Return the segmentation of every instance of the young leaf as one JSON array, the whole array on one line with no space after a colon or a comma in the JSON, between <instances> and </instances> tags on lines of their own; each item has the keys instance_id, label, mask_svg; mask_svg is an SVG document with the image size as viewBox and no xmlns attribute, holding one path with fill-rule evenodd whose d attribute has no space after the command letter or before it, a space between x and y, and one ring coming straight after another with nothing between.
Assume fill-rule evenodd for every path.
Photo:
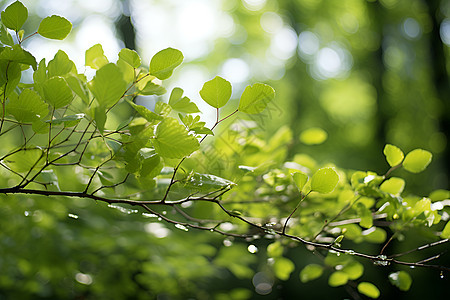
<instances>
[{"instance_id":1,"label":"young leaf","mask_svg":"<svg viewBox=\"0 0 450 300\"><path fill-rule=\"evenodd\" d=\"M53 124L64 124L64 127L69 128L67 127L72 127L79 123L84 117L85 115L82 113L78 114L65 116L62 118L55 119L50 122Z\"/></svg>"},{"instance_id":2,"label":"young leaf","mask_svg":"<svg viewBox=\"0 0 450 300\"><path fill-rule=\"evenodd\" d=\"M7 112L12 115L13 115L16 120L20 122L32 122L38 119L45 117L48 113L48 106L35 91L28 89L24 89L17 99L10 99L7 105Z\"/></svg>"},{"instance_id":3,"label":"young leaf","mask_svg":"<svg viewBox=\"0 0 450 300\"><path fill-rule=\"evenodd\" d=\"M141 105L138 105L129 100L126 101L143 117L149 122L152 122L161 120L164 118L159 115L149 110L145 107Z\"/></svg>"},{"instance_id":4,"label":"young leaf","mask_svg":"<svg viewBox=\"0 0 450 300\"><path fill-rule=\"evenodd\" d=\"M403 271L397 271L399 272L391 273L389 276L390 283L397 287L401 290L403 291L407 291L409 290L412 283L412 279L410 275L407 272Z\"/></svg>"},{"instance_id":5,"label":"young leaf","mask_svg":"<svg viewBox=\"0 0 450 300\"><path fill-rule=\"evenodd\" d=\"M184 58L182 53L178 49L168 48L163 50L162 50L155 54L152 58L150 64L150 74L156 77L161 80L164 80L168 78L172 75L173 71L176 67L180 65Z\"/></svg>"},{"instance_id":6,"label":"young leaf","mask_svg":"<svg viewBox=\"0 0 450 300\"><path fill-rule=\"evenodd\" d=\"M0 42L4 44L5 45L13 46L14 45L14 41L11 35L7 30L5 25L1 23L0 24Z\"/></svg>"},{"instance_id":7,"label":"young leaf","mask_svg":"<svg viewBox=\"0 0 450 300\"><path fill-rule=\"evenodd\" d=\"M17 44L11 47L8 46L3 49L0 54L0 59L3 60L12 61L27 65L31 65L33 67L33 71L37 69L37 64L36 60L32 54L22 48L21 46Z\"/></svg>"},{"instance_id":8,"label":"young leaf","mask_svg":"<svg viewBox=\"0 0 450 300\"><path fill-rule=\"evenodd\" d=\"M268 85L260 83L256 83L251 86L247 86L242 95L240 101L238 110L245 113L252 114L256 114L260 113L265 109L269 102L273 100L275 96L275 92L273 88Z\"/></svg>"},{"instance_id":9,"label":"young leaf","mask_svg":"<svg viewBox=\"0 0 450 300\"><path fill-rule=\"evenodd\" d=\"M94 45L86 51L85 56L85 65L97 70L109 63L109 62L103 51L102 45L98 44L97 44L95 45Z\"/></svg>"},{"instance_id":10,"label":"young leaf","mask_svg":"<svg viewBox=\"0 0 450 300\"><path fill-rule=\"evenodd\" d=\"M52 106L57 109L66 106L74 99L72 91L69 87L63 77L56 76L51 78L44 83L43 88L44 96L45 96L44 100Z\"/></svg>"},{"instance_id":11,"label":"young leaf","mask_svg":"<svg viewBox=\"0 0 450 300\"><path fill-rule=\"evenodd\" d=\"M28 11L26 7L20 2L19 1L15 1L15 2L8 6L5 10L1 12L1 20L4 25L10 29L14 30L15 32L19 31L27 19L28 17Z\"/></svg>"},{"instance_id":12,"label":"young leaf","mask_svg":"<svg viewBox=\"0 0 450 300\"><path fill-rule=\"evenodd\" d=\"M85 103L89 103L89 94L85 84L85 79L84 81L77 77L79 76L83 76L84 75L72 76L68 75L70 76L65 77L66 81L71 89L75 92L75 94L79 96Z\"/></svg>"},{"instance_id":13,"label":"young leaf","mask_svg":"<svg viewBox=\"0 0 450 300\"><path fill-rule=\"evenodd\" d=\"M22 173L23 172L28 172L32 168L40 168L44 164L43 157L43 153L42 149L38 148L32 148L34 149L29 149L17 152L7 158L6 163L10 168L16 172Z\"/></svg>"},{"instance_id":14,"label":"young leaf","mask_svg":"<svg viewBox=\"0 0 450 300\"><path fill-rule=\"evenodd\" d=\"M284 249L280 242L278 241L272 243L267 246L267 255L272 258L278 257L282 256Z\"/></svg>"},{"instance_id":15,"label":"young leaf","mask_svg":"<svg viewBox=\"0 0 450 300\"><path fill-rule=\"evenodd\" d=\"M95 77L88 84L89 88L96 98L96 99L100 105L106 108L110 107L114 105L120 100L124 93L126 89L126 83L124 80L119 68L115 64L109 63L100 68L96 73Z\"/></svg>"},{"instance_id":16,"label":"young leaf","mask_svg":"<svg viewBox=\"0 0 450 300\"><path fill-rule=\"evenodd\" d=\"M450 221L448 221L443 230L441 233L440 237L444 239L446 239L450 238Z\"/></svg>"},{"instance_id":17,"label":"young leaf","mask_svg":"<svg viewBox=\"0 0 450 300\"><path fill-rule=\"evenodd\" d=\"M15 62L9 62L5 60L0 60L0 87L1 93L5 93L1 97L8 97L12 93L19 83L21 78L21 69L19 63Z\"/></svg>"},{"instance_id":18,"label":"young leaf","mask_svg":"<svg viewBox=\"0 0 450 300\"><path fill-rule=\"evenodd\" d=\"M166 89L162 86L158 84L156 84L150 81L148 81L145 86L141 89L140 88L138 93L141 95L162 95L166 93Z\"/></svg>"},{"instance_id":19,"label":"young leaf","mask_svg":"<svg viewBox=\"0 0 450 300\"><path fill-rule=\"evenodd\" d=\"M101 106L97 106L94 110L94 117L95 123L100 132L103 133L105 126L107 118L107 116L105 108Z\"/></svg>"},{"instance_id":20,"label":"young leaf","mask_svg":"<svg viewBox=\"0 0 450 300\"><path fill-rule=\"evenodd\" d=\"M211 190L215 190L230 186L235 185L235 183L226 179L210 174L191 173L187 179L187 185L196 187L197 188L203 191Z\"/></svg>"},{"instance_id":21,"label":"young leaf","mask_svg":"<svg viewBox=\"0 0 450 300\"><path fill-rule=\"evenodd\" d=\"M296 172L292 174L294 181L294 182L299 190L302 191L303 188L306 183L307 183L308 179L308 175L302 172Z\"/></svg>"},{"instance_id":22,"label":"young leaf","mask_svg":"<svg viewBox=\"0 0 450 300\"><path fill-rule=\"evenodd\" d=\"M140 176L145 177L153 178L157 176L160 172L163 166L161 157L156 154L154 154L149 157L144 159L142 162L142 164L140 172Z\"/></svg>"},{"instance_id":23,"label":"young leaf","mask_svg":"<svg viewBox=\"0 0 450 300\"><path fill-rule=\"evenodd\" d=\"M405 181L401 178L395 177L393 177L381 183L380 190L395 195L399 195L403 192L405 185Z\"/></svg>"},{"instance_id":24,"label":"young leaf","mask_svg":"<svg viewBox=\"0 0 450 300\"><path fill-rule=\"evenodd\" d=\"M369 282L362 282L358 284L357 288L358 292L366 296L371 298L376 299L380 296L380 292L378 288L376 286Z\"/></svg>"},{"instance_id":25,"label":"young leaf","mask_svg":"<svg viewBox=\"0 0 450 300\"><path fill-rule=\"evenodd\" d=\"M134 68L138 68L141 64L141 60L137 52L136 51L125 48L122 48L118 55L119 57L120 58Z\"/></svg>"},{"instance_id":26,"label":"young leaf","mask_svg":"<svg viewBox=\"0 0 450 300\"><path fill-rule=\"evenodd\" d=\"M333 191L337 185L339 180L339 176L333 168L323 168L321 169L320 169L312 176L311 181L311 189L314 191L321 193L329 193Z\"/></svg>"},{"instance_id":27,"label":"young leaf","mask_svg":"<svg viewBox=\"0 0 450 300\"><path fill-rule=\"evenodd\" d=\"M432 154L428 151L421 149L415 149L407 154L403 163L403 167L408 171L414 173L418 173L424 170L430 163L432 158Z\"/></svg>"},{"instance_id":28,"label":"young leaf","mask_svg":"<svg viewBox=\"0 0 450 300\"><path fill-rule=\"evenodd\" d=\"M312 127L303 131L300 135L300 141L305 144L308 145L316 145L321 144L327 140L328 136L327 132L320 128L316 127Z\"/></svg>"},{"instance_id":29,"label":"young leaf","mask_svg":"<svg viewBox=\"0 0 450 300\"><path fill-rule=\"evenodd\" d=\"M196 104L190 101L191 100L187 97L182 97L184 91L180 88L174 88L171 94L169 99L169 103L168 103L173 109L174 110L185 113L195 113L200 112Z\"/></svg>"},{"instance_id":30,"label":"young leaf","mask_svg":"<svg viewBox=\"0 0 450 300\"><path fill-rule=\"evenodd\" d=\"M275 260L273 267L275 275L278 278L285 281L289 279L291 273L295 270L295 266L293 262L291 260L284 257L276 257Z\"/></svg>"},{"instance_id":31,"label":"young leaf","mask_svg":"<svg viewBox=\"0 0 450 300\"><path fill-rule=\"evenodd\" d=\"M359 278L363 275L364 271L364 268L362 264L356 261L353 261L346 265L345 265L343 269L341 270L346 273L347 273L349 281L350 280L355 280Z\"/></svg>"},{"instance_id":32,"label":"young leaf","mask_svg":"<svg viewBox=\"0 0 450 300\"><path fill-rule=\"evenodd\" d=\"M177 120L172 118L167 118L158 123L155 133L155 137L151 140L157 153L163 157L170 158L182 158L189 155L200 148L199 142L194 136L190 135L183 125L179 124Z\"/></svg>"},{"instance_id":33,"label":"young leaf","mask_svg":"<svg viewBox=\"0 0 450 300\"><path fill-rule=\"evenodd\" d=\"M390 144L386 144L384 149L383 152L389 165L392 167L396 166L402 163L404 157L404 153L399 148L395 146Z\"/></svg>"},{"instance_id":34,"label":"young leaf","mask_svg":"<svg viewBox=\"0 0 450 300\"><path fill-rule=\"evenodd\" d=\"M59 40L63 40L70 32L72 28L72 23L63 17L54 15L43 19L40 24L37 32L42 36L46 38Z\"/></svg>"},{"instance_id":35,"label":"young leaf","mask_svg":"<svg viewBox=\"0 0 450 300\"><path fill-rule=\"evenodd\" d=\"M328 284L333 287L341 286L347 283L349 278L348 279L348 274L342 271L335 271L330 275L328 280Z\"/></svg>"},{"instance_id":36,"label":"young leaf","mask_svg":"<svg viewBox=\"0 0 450 300\"><path fill-rule=\"evenodd\" d=\"M230 83L226 80L219 76L216 76L215 78L205 83L204 84L200 92L201 98L210 105L215 108L219 108L224 106L228 102L231 97L232 91L232 87Z\"/></svg>"},{"instance_id":37,"label":"young leaf","mask_svg":"<svg viewBox=\"0 0 450 300\"><path fill-rule=\"evenodd\" d=\"M305 282L311 281L320 277L323 273L323 266L316 264L310 264L305 267L305 269L304 267L300 273L300 279L302 283L307 283Z\"/></svg>"},{"instance_id":38,"label":"young leaf","mask_svg":"<svg viewBox=\"0 0 450 300\"><path fill-rule=\"evenodd\" d=\"M76 70L75 64L70 60L68 56L64 51L60 50L55 54L55 55L53 59L48 63L48 77L50 78L56 76L63 76L69 73L73 70Z\"/></svg>"}]
</instances>

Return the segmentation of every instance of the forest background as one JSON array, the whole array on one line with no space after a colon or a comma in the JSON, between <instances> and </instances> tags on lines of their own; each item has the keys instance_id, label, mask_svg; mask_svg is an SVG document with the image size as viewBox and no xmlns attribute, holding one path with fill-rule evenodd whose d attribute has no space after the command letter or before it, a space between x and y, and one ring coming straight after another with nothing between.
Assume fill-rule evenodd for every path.
<instances>
[{"instance_id":1,"label":"forest background","mask_svg":"<svg viewBox=\"0 0 450 300\"><path fill-rule=\"evenodd\" d=\"M367 1L359 0L331 1L308 0L146 1L142 0L52 1L23 1L31 16L24 27L26 32L33 32L43 17L53 14L63 15L74 24L72 32L63 42L36 37L24 43L24 47L36 56L38 63L43 57L49 62L60 48L79 66L85 65L85 51L99 42L110 61L115 61L121 48L135 49L146 62L159 50L169 47L180 48L186 59L165 86L169 92L176 84L199 106L207 125L214 125L214 109L202 104L198 93L204 82L219 74L233 84L233 97L237 98L248 84L258 81L270 84L276 91L276 99L263 114L243 119L241 126L250 126L269 140L280 133L280 128L289 128L294 138L285 148L288 158L300 153L313 158L318 164L329 163L351 170L370 170L383 175L388 168L382 153L385 144L393 144L407 152L418 147L433 152L433 161L424 173L412 174L402 170L397 171L407 182L406 191L425 196L438 189L449 190L450 150L448 143L450 132L450 1L394 0ZM0 275L0 297L83 298L92 294L106 297L145 295L148 289L158 290L158 300L188 294L201 299L213 295L217 299L234 292L237 298L242 296L266 299L288 298L294 295L319 298L331 295L347 296L345 288L320 289L327 284L326 277L307 283L299 283L298 270L285 280L273 279L264 266L266 241L255 242L255 251L244 241L233 241L236 250L221 258L222 269L210 266L205 259L192 253L212 251L207 244L226 246L229 240L193 230L186 232L153 223L144 230L133 231L133 227L144 221L141 215L87 204L67 204L77 217L62 221L51 213L60 204L49 201L36 201L36 203L3 203L0 236L2 261L9 271ZM378 285L384 296L410 299L442 295L449 280L430 270L412 270L413 285L407 294L392 286ZM227 179L227 156L218 152L206 162L211 173ZM150 250L154 256L148 282L136 280L142 258ZM309 252L295 248L285 254L300 268L308 263L302 258ZM388 269L366 268L367 276L376 283L387 277ZM271 285L269 295L262 295L255 288L259 279ZM226 270L226 260L245 263L241 270ZM150 96L137 101L154 103L158 96ZM311 133L324 137L317 142L306 135ZM449 256L445 253L440 263L448 266ZM7 281L16 272L21 274L15 282ZM407 243L416 244L413 236L408 236ZM1 1L2 9L13 1ZM39 211L28 219L28 211Z\"/></svg>"}]
</instances>

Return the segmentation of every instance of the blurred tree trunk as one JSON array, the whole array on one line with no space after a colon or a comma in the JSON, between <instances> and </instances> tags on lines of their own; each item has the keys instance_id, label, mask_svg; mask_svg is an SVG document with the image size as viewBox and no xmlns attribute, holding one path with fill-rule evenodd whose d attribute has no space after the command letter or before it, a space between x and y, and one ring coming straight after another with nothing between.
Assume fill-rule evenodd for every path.
<instances>
[{"instance_id":1,"label":"blurred tree trunk","mask_svg":"<svg viewBox=\"0 0 450 300\"><path fill-rule=\"evenodd\" d=\"M442 42L440 35L440 25L444 18L440 10L440 6L445 1L428 1L424 2L428 5L429 10L429 14L432 20L433 26L430 38L430 43L431 61L433 73L432 74L436 92L442 103L442 112L440 116L440 131L445 134L447 144L443 153L442 158L444 170L447 178L446 179L447 188L450 187L449 177L450 171L450 147L448 143L450 139L450 78L446 67L447 63L445 56L444 49L445 46Z\"/></svg>"},{"instance_id":2,"label":"blurred tree trunk","mask_svg":"<svg viewBox=\"0 0 450 300\"><path fill-rule=\"evenodd\" d=\"M130 5L129 0L124 0L120 3L122 3L122 14L116 24L116 29L118 36L124 43L125 47L130 49L135 50L136 46L136 34L134 26L131 20L131 16Z\"/></svg>"}]
</instances>

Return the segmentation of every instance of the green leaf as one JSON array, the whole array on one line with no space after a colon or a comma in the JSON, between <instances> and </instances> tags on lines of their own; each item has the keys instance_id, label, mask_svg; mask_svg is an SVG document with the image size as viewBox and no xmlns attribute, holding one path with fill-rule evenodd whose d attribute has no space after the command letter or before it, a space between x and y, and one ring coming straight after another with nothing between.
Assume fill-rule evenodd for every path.
<instances>
[{"instance_id":1,"label":"green leaf","mask_svg":"<svg viewBox=\"0 0 450 300\"><path fill-rule=\"evenodd\" d=\"M312 176L311 181L311 189L314 191L321 193L329 193L333 191L337 185L339 180L339 176L333 168L323 168L321 169L320 169Z\"/></svg>"},{"instance_id":2,"label":"green leaf","mask_svg":"<svg viewBox=\"0 0 450 300\"><path fill-rule=\"evenodd\" d=\"M45 96L44 100L52 106L57 109L63 107L67 105L72 101L74 97L72 91L67 84L64 78L57 76L51 78L44 83L43 87L43 91Z\"/></svg>"},{"instance_id":3,"label":"green leaf","mask_svg":"<svg viewBox=\"0 0 450 300\"><path fill-rule=\"evenodd\" d=\"M32 54L25 50L19 45L15 45L11 47L8 46L3 48L3 49L0 54L0 60L4 60L17 62L23 64L30 65L33 67L33 71L37 69L37 64L36 60Z\"/></svg>"},{"instance_id":4,"label":"green leaf","mask_svg":"<svg viewBox=\"0 0 450 300\"><path fill-rule=\"evenodd\" d=\"M155 109L154 109L156 113L160 115L165 117L170 115L169 114L171 113L172 109L172 107L166 103L161 101L157 101L155 105Z\"/></svg>"},{"instance_id":5,"label":"green leaf","mask_svg":"<svg viewBox=\"0 0 450 300\"><path fill-rule=\"evenodd\" d=\"M323 273L323 266L316 264L309 264L305 268L304 267L300 273L300 279L302 283L305 283L311 281L320 277Z\"/></svg>"},{"instance_id":6,"label":"green leaf","mask_svg":"<svg viewBox=\"0 0 450 300\"><path fill-rule=\"evenodd\" d=\"M90 103L89 94L85 84L85 81L81 80L76 76L67 76L65 79L69 86L85 103ZM84 75L80 75L78 76L82 76Z\"/></svg>"},{"instance_id":7,"label":"green leaf","mask_svg":"<svg viewBox=\"0 0 450 300\"><path fill-rule=\"evenodd\" d=\"M10 29L17 31L15 32L19 31L27 19L28 17L28 11L26 7L20 2L19 1L15 1L15 2L8 6L5 10L1 12L1 19L3 24Z\"/></svg>"},{"instance_id":8,"label":"green leaf","mask_svg":"<svg viewBox=\"0 0 450 300\"><path fill-rule=\"evenodd\" d=\"M273 258L282 256L284 249L280 242L279 241L275 241L277 242L272 243L267 246L267 254L268 256Z\"/></svg>"},{"instance_id":9,"label":"green leaf","mask_svg":"<svg viewBox=\"0 0 450 300\"><path fill-rule=\"evenodd\" d=\"M316 145L321 144L327 140L328 136L327 132L322 129L317 127L313 127L305 130L300 134L300 141L305 144L308 145Z\"/></svg>"},{"instance_id":10,"label":"green leaf","mask_svg":"<svg viewBox=\"0 0 450 300\"><path fill-rule=\"evenodd\" d=\"M402 291L407 291L409 290L412 283L412 279L410 275L406 272L404 271L397 271L399 272L391 273L389 276L390 283L397 287Z\"/></svg>"},{"instance_id":11,"label":"green leaf","mask_svg":"<svg viewBox=\"0 0 450 300\"><path fill-rule=\"evenodd\" d=\"M189 155L200 148L199 142L194 136L190 135L183 125L179 124L177 120L172 118L166 118L160 122L156 128L155 137L151 140L157 153L163 157L170 158L182 158Z\"/></svg>"},{"instance_id":12,"label":"green leaf","mask_svg":"<svg viewBox=\"0 0 450 300\"><path fill-rule=\"evenodd\" d=\"M97 70L109 63L109 62L103 51L102 45L98 44L97 44L95 45L94 45L86 51L85 56L85 65Z\"/></svg>"},{"instance_id":13,"label":"green leaf","mask_svg":"<svg viewBox=\"0 0 450 300\"><path fill-rule=\"evenodd\" d=\"M421 214L423 212L432 210L431 209L431 200L427 198L422 198L422 199L416 202L413 208L414 215L417 216Z\"/></svg>"},{"instance_id":14,"label":"green leaf","mask_svg":"<svg viewBox=\"0 0 450 300\"><path fill-rule=\"evenodd\" d=\"M366 296L371 298L376 299L380 296L380 292L378 288L373 284L369 282L362 282L358 284L357 288L358 292Z\"/></svg>"},{"instance_id":15,"label":"green leaf","mask_svg":"<svg viewBox=\"0 0 450 300\"><path fill-rule=\"evenodd\" d=\"M195 113L200 112L200 111L195 103L191 102L189 98L187 97L182 97L184 91L180 88L174 88L170 96L168 105L169 104L174 110L184 113Z\"/></svg>"},{"instance_id":16,"label":"green leaf","mask_svg":"<svg viewBox=\"0 0 450 300\"><path fill-rule=\"evenodd\" d=\"M7 112L12 115L13 115L16 120L20 122L32 122L38 119L45 117L48 113L48 106L35 91L28 89L24 89L17 99L10 99L7 105Z\"/></svg>"},{"instance_id":17,"label":"green leaf","mask_svg":"<svg viewBox=\"0 0 450 300\"><path fill-rule=\"evenodd\" d=\"M97 106L94 110L94 117L95 123L100 132L103 133L105 126L107 118L107 116L105 108L101 106Z\"/></svg>"},{"instance_id":18,"label":"green leaf","mask_svg":"<svg viewBox=\"0 0 450 300\"><path fill-rule=\"evenodd\" d=\"M21 69L19 63L15 62L11 62L4 60L0 60L0 95L3 94L2 97L8 97L12 93L19 83L21 78Z\"/></svg>"},{"instance_id":19,"label":"green leaf","mask_svg":"<svg viewBox=\"0 0 450 300\"><path fill-rule=\"evenodd\" d=\"M335 271L329 276L328 283L330 286L335 287L345 285L348 281L348 274L342 271Z\"/></svg>"},{"instance_id":20,"label":"green leaf","mask_svg":"<svg viewBox=\"0 0 450 300\"><path fill-rule=\"evenodd\" d=\"M125 48L122 48L118 55L119 57L120 58L134 68L138 68L141 64L141 60L137 52L136 51Z\"/></svg>"},{"instance_id":21,"label":"green leaf","mask_svg":"<svg viewBox=\"0 0 450 300\"><path fill-rule=\"evenodd\" d=\"M126 83L124 80L119 68L115 64L109 63L97 70L96 74L92 81L88 82L88 87L94 95L99 104L103 107L108 108L116 104L121 98L126 90Z\"/></svg>"},{"instance_id":22,"label":"green leaf","mask_svg":"<svg viewBox=\"0 0 450 300\"><path fill-rule=\"evenodd\" d=\"M43 152L41 148L37 148L30 149L24 150L17 152L10 156L5 160L6 163L13 171L21 173L28 172L32 168L39 168L43 166L44 162L43 157Z\"/></svg>"},{"instance_id":23,"label":"green leaf","mask_svg":"<svg viewBox=\"0 0 450 300\"><path fill-rule=\"evenodd\" d=\"M193 172L188 176L187 181L187 185L195 187L203 191L210 190L217 190L226 187L230 186L235 185L235 183L226 179L210 174L202 174Z\"/></svg>"},{"instance_id":24,"label":"green leaf","mask_svg":"<svg viewBox=\"0 0 450 300\"><path fill-rule=\"evenodd\" d=\"M421 149L415 149L407 154L403 163L403 167L408 171L414 173L418 173L424 170L430 163L432 158L432 154L428 151Z\"/></svg>"},{"instance_id":25,"label":"green leaf","mask_svg":"<svg viewBox=\"0 0 450 300\"><path fill-rule=\"evenodd\" d=\"M296 172L292 174L294 181L294 182L299 190L302 191L303 187L304 187L308 180L308 175L302 172Z\"/></svg>"},{"instance_id":26,"label":"green leaf","mask_svg":"<svg viewBox=\"0 0 450 300\"><path fill-rule=\"evenodd\" d=\"M195 128L190 128L189 130L197 134L203 134L210 135L214 135L214 132L210 129L206 127L193 127Z\"/></svg>"},{"instance_id":27,"label":"green leaf","mask_svg":"<svg viewBox=\"0 0 450 300\"><path fill-rule=\"evenodd\" d=\"M184 58L182 52L176 49L170 48L162 50L155 54L152 58L150 64L150 74L156 77L161 80L164 80L168 78L172 75L174 69L181 64Z\"/></svg>"},{"instance_id":28,"label":"green leaf","mask_svg":"<svg viewBox=\"0 0 450 300\"><path fill-rule=\"evenodd\" d=\"M38 33L42 36L51 39L62 40L70 33L72 28L72 24L68 20L63 17L55 15L44 18L41 22L38 29Z\"/></svg>"},{"instance_id":29,"label":"green leaf","mask_svg":"<svg viewBox=\"0 0 450 300\"><path fill-rule=\"evenodd\" d=\"M289 279L291 273L295 270L295 266L293 262L291 260L284 257L276 257L273 266L274 273L276 277L280 279L285 281Z\"/></svg>"},{"instance_id":30,"label":"green leaf","mask_svg":"<svg viewBox=\"0 0 450 300\"><path fill-rule=\"evenodd\" d=\"M140 176L145 177L153 178L157 176L160 172L163 166L161 157L156 154L154 154L149 157L144 159L142 162L142 164L140 172Z\"/></svg>"},{"instance_id":31,"label":"green leaf","mask_svg":"<svg viewBox=\"0 0 450 300\"><path fill-rule=\"evenodd\" d=\"M395 195L399 195L403 192L405 185L405 181L401 178L395 177L393 177L383 182L380 186L380 190Z\"/></svg>"},{"instance_id":32,"label":"green leaf","mask_svg":"<svg viewBox=\"0 0 450 300\"><path fill-rule=\"evenodd\" d=\"M364 268L362 264L356 261L353 261L346 265L345 265L343 269L341 270L346 273L347 273L349 281L350 280L355 280L359 278L363 275L364 271Z\"/></svg>"},{"instance_id":33,"label":"green leaf","mask_svg":"<svg viewBox=\"0 0 450 300\"><path fill-rule=\"evenodd\" d=\"M385 230L381 228L377 227L373 228L373 227L363 231L362 235L364 236L364 239L365 241L377 244L383 243L386 240L387 234Z\"/></svg>"},{"instance_id":34,"label":"green leaf","mask_svg":"<svg viewBox=\"0 0 450 300\"><path fill-rule=\"evenodd\" d=\"M370 209L367 207L362 203L357 203L356 208L356 209L361 220L359 224L360 224L360 226L365 228L369 228L373 226L373 217Z\"/></svg>"},{"instance_id":35,"label":"green leaf","mask_svg":"<svg viewBox=\"0 0 450 300\"><path fill-rule=\"evenodd\" d=\"M200 92L201 98L206 102L213 107L218 108L222 107L228 102L231 97L232 92L232 88L231 83L219 76L216 76L215 78L205 83L204 84Z\"/></svg>"},{"instance_id":36,"label":"green leaf","mask_svg":"<svg viewBox=\"0 0 450 300\"><path fill-rule=\"evenodd\" d=\"M1 23L0 24L0 42L4 44L5 45L13 46L14 45L14 41L11 35L7 30L5 25Z\"/></svg>"},{"instance_id":37,"label":"green leaf","mask_svg":"<svg viewBox=\"0 0 450 300\"><path fill-rule=\"evenodd\" d=\"M395 146L390 144L386 144L384 149L383 152L389 165L392 167L396 166L402 163L404 157L404 153L399 148Z\"/></svg>"},{"instance_id":38,"label":"green leaf","mask_svg":"<svg viewBox=\"0 0 450 300\"><path fill-rule=\"evenodd\" d=\"M149 110L145 107L141 105L138 105L129 100L126 101L143 117L149 122L158 121L164 119L161 116Z\"/></svg>"},{"instance_id":39,"label":"green leaf","mask_svg":"<svg viewBox=\"0 0 450 300\"><path fill-rule=\"evenodd\" d=\"M262 112L267 106L269 102L273 100L275 96L275 92L273 88L268 85L260 83L256 83L251 86L247 86L242 95L239 104L238 110L245 113L252 114L257 114Z\"/></svg>"},{"instance_id":40,"label":"green leaf","mask_svg":"<svg viewBox=\"0 0 450 300\"><path fill-rule=\"evenodd\" d=\"M48 69L48 77L50 78L56 76L63 76L69 73L74 70L76 72L76 68L74 63L70 60L68 56L64 51L60 50L55 54L55 55L53 59L49 62L47 67Z\"/></svg>"},{"instance_id":41,"label":"green leaf","mask_svg":"<svg viewBox=\"0 0 450 300\"><path fill-rule=\"evenodd\" d=\"M450 238L450 221L448 221L443 230L441 233L440 237L444 239L446 239Z\"/></svg>"},{"instance_id":42,"label":"green leaf","mask_svg":"<svg viewBox=\"0 0 450 300\"><path fill-rule=\"evenodd\" d=\"M166 93L166 89L162 86L158 84L156 84L150 81L148 81L145 86L141 89L139 90L139 94L142 95L162 95Z\"/></svg>"},{"instance_id":43,"label":"green leaf","mask_svg":"<svg viewBox=\"0 0 450 300\"><path fill-rule=\"evenodd\" d=\"M64 124L64 128L65 126L66 128L75 126L77 124L84 118L85 114L81 113L78 114L65 116L62 118L55 119L50 122L53 124Z\"/></svg>"}]
</instances>

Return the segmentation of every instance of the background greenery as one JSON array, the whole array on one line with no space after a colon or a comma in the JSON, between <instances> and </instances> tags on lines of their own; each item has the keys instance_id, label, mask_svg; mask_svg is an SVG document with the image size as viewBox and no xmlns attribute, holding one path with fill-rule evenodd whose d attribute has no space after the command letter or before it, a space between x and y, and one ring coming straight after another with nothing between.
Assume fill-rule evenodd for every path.
<instances>
[{"instance_id":1,"label":"background greenery","mask_svg":"<svg viewBox=\"0 0 450 300\"><path fill-rule=\"evenodd\" d=\"M389 0L377 1L350 0L344 1L316 1L308 0L268 1L225 1L216 7L231 17L235 26L229 35L212 37L209 50L185 63L183 68L201 69L207 80L224 71L224 63L230 59L247 64L248 76L232 84L238 95L248 83L258 80L270 83L277 92L277 99L261 116L245 117L251 123L233 118L219 128L223 133L203 150L209 161L200 161L199 168L231 180L242 178L232 167L271 159L281 163L301 153L311 155L316 164L331 163L346 169L372 170L382 175L388 169L382 151L386 143L395 144L406 152L419 147L433 152L433 162L423 174L413 175L400 170L398 175L407 179L406 191L428 196L434 189L449 189L449 148L447 144L450 122L449 48L450 42L450 1ZM0 214L0 297L7 299L93 298L118 299L154 298L163 299L234 299L346 298L348 294L345 287L325 289L327 277L303 284L299 279L299 272L305 265L321 261L302 247L287 247L284 256L290 258L297 268L286 280L277 279L267 261L266 247L272 242L264 240L236 240L193 230L185 231L134 210L111 207L87 200L62 198L56 201L46 197L2 196ZM366 279L377 284L385 298L421 299L425 297L438 298L448 290L448 277L440 278L439 273L429 270L410 270L414 284L407 294L385 283L388 274L399 269L394 267L378 268L365 261ZM94 17L109 19L120 45L144 53L158 51L145 49L142 25L133 18L133 2L108 1L114 6L124 5L113 14L98 12ZM54 6L45 1L23 1L30 8L30 19L25 25L26 32L33 32L40 20L39 13L51 14ZM328 139L320 145L308 145L300 141L301 131L317 126L327 132ZM225 148L240 135L251 141L250 146L239 152ZM418 238L414 231L406 235L397 252L416 247ZM68 41L76 43L75 35L89 14L88 10L73 20L74 30ZM239 199L254 196L252 183L242 182ZM378 253L378 246L365 242L358 245L360 251ZM257 287L259 282L269 284L271 292L267 295ZM183 69L172 79L183 88ZM449 266L447 253L438 263ZM155 24L157 32L171 31ZM123 115L131 114L131 108L124 108ZM73 175L67 173L65 177L69 182ZM201 97L191 94L193 101ZM165 4L148 1L156 6ZM236 123L243 128L235 130Z\"/></svg>"}]
</instances>

